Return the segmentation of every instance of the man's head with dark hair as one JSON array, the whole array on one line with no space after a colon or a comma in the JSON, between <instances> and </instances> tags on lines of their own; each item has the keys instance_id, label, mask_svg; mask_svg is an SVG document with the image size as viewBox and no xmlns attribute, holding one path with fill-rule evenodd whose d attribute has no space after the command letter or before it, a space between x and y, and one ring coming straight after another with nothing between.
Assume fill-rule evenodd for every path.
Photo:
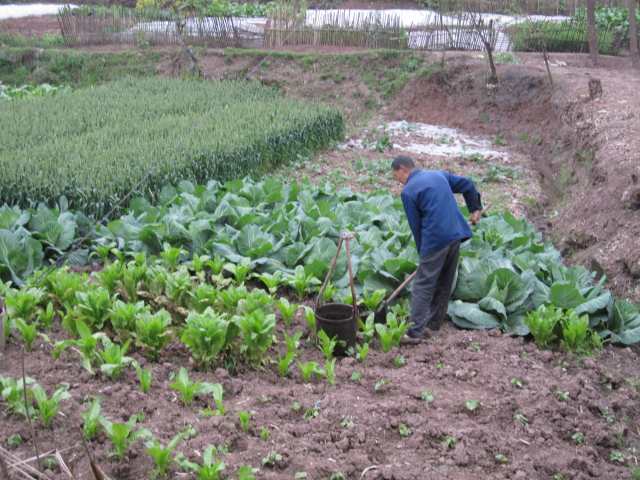
<instances>
[{"instance_id":1,"label":"man's head with dark hair","mask_svg":"<svg viewBox=\"0 0 640 480\"><path fill-rule=\"evenodd\" d=\"M402 184L406 184L408 178L412 171L415 167L415 163L411 157L405 156L398 156L393 159L391 166L393 173L395 179Z\"/></svg>"}]
</instances>

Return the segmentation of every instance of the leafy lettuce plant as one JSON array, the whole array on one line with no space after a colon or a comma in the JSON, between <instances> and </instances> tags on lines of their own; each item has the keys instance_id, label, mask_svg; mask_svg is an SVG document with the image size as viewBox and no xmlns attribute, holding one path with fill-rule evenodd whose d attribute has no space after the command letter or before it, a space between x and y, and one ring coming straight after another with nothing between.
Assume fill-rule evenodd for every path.
<instances>
[{"instance_id":1,"label":"leafy lettuce plant","mask_svg":"<svg viewBox=\"0 0 640 480\"><path fill-rule=\"evenodd\" d=\"M336 359L332 358L325 361L324 368L323 372L327 381L331 385L335 385L336 378L335 377L335 371Z\"/></svg>"},{"instance_id":2,"label":"leafy lettuce plant","mask_svg":"<svg viewBox=\"0 0 640 480\"><path fill-rule=\"evenodd\" d=\"M135 332L136 326L136 319L144 314L149 313L149 307L142 301L131 303L124 302L120 300L116 300L113 304L110 312L109 319L112 326L115 331L121 339L126 340Z\"/></svg>"},{"instance_id":3,"label":"leafy lettuce plant","mask_svg":"<svg viewBox=\"0 0 640 480\"><path fill-rule=\"evenodd\" d=\"M304 318L308 329L311 334L315 333L317 329L317 321L316 316L314 310L309 307L305 306L304 309Z\"/></svg>"},{"instance_id":4,"label":"leafy lettuce plant","mask_svg":"<svg viewBox=\"0 0 640 480\"><path fill-rule=\"evenodd\" d=\"M170 388L178 392L182 402L185 406L190 406L196 396L203 393L203 383L190 380L187 370L185 368L181 368L173 383L170 384Z\"/></svg>"},{"instance_id":5,"label":"leafy lettuce plant","mask_svg":"<svg viewBox=\"0 0 640 480\"><path fill-rule=\"evenodd\" d=\"M191 260L190 265L191 268L201 281L206 280L204 275L206 272L208 262L211 260L211 257L207 255L201 255L195 254Z\"/></svg>"},{"instance_id":6,"label":"leafy lettuce plant","mask_svg":"<svg viewBox=\"0 0 640 480\"><path fill-rule=\"evenodd\" d=\"M237 331L237 327L234 323L229 321L225 315L216 312L211 308L207 308L201 313L191 312L188 316L185 322L185 326L182 332L181 340L189 350L195 361L200 365L205 367L209 367L214 364L221 354L234 338Z\"/></svg>"},{"instance_id":7,"label":"leafy lettuce plant","mask_svg":"<svg viewBox=\"0 0 640 480\"><path fill-rule=\"evenodd\" d=\"M12 319L22 318L26 323L32 321L38 311L39 304L44 300L46 292L39 288L25 288L21 289L8 289L5 296L4 300L8 317Z\"/></svg>"},{"instance_id":8,"label":"leafy lettuce plant","mask_svg":"<svg viewBox=\"0 0 640 480\"><path fill-rule=\"evenodd\" d=\"M150 355L152 359L157 360L161 351L171 338L171 332L170 327L172 320L171 316L166 310L162 309L153 314L145 312L137 317L135 325L135 331L136 343L143 347Z\"/></svg>"},{"instance_id":9,"label":"leafy lettuce plant","mask_svg":"<svg viewBox=\"0 0 640 480\"><path fill-rule=\"evenodd\" d=\"M363 363L365 362L368 356L370 347L368 343L362 343L364 344L360 344L356 345L356 356L357 360Z\"/></svg>"},{"instance_id":10,"label":"leafy lettuce plant","mask_svg":"<svg viewBox=\"0 0 640 480\"><path fill-rule=\"evenodd\" d=\"M130 261L126 266L122 273L119 289L120 287L126 296L127 301L136 302L138 298L138 291L143 281L145 281L150 273L146 263L142 264L135 261ZM162 269L163 274L167 272Z\"/></svg>"},{"instance_id":11,"label":"leafy lettuce plant","mask_svg":"<svg viewBox=\"0 0 640 480\"><path fill-rule=\"evenodd\" d=\"M103 417L100 420L102 426L114 449L114 454L117 459L123 460L129 450L136 442L150 437L150 431L144 428L135 428L139 417L133 414L126 423L120 423L112 422Z\"/></svg>"},{"instance_id":12,"label":"leafy lettuce plant","mask_svg":"<svg viewBox=\"0 0 640 480\"><path fill-rule=\"evenodd\" d=\"M110 295L115 295L120 284L121 284L123 276L124 266L120 261L117 260L111 263L105 263L103 269L95 275L102 287L109 291Z\"/></svg>"},{"instance_id":13,"label":"leafy lettuce plant","mask_svg":"<svg viewBox=\"0 0 640 480\"><path fill-rule=\"evenodd\" d=\"M80 414L83 420L83 436L89 441L95 438L98 433L98 430L101 424L102 415L101 414L101 407L100 398L95 397L85 411Z\"/></svg>"},{"instance_id":14,"label":"leafy lettuce plant","mask_svg":"<svg viewBox=\"0 0 640 480\"><path fill-rule=\"evenodd\" d=\"M160 252L160 256L163 262L168 269L172 270L176 270L178 266L185 257L187 252L178 247L173 247L169 244L165 242L162 252Z\"/></svg>"},{"instance_id":15,"label":"leafy lettuce plant","mask_svg":"<svg viewBox=\"0 0 640 480\"><path fill-rule=\"evenodd\" d=\"M557 337L556 332L556 328L559 324L563 315L562 310L551 305L540 305L535 311L528 313L525 322L534 338L534 340L539 348L546 348L552 344Z\"/></svg>"},{"instance_id":16,"label":"leafy lettuce plant","mask_svg":"<svg viewBox=\"0 0 640 480\"><path fill-rule=\"evenodd\" d=\"M97 353L101 364L100 367L100 371L110 379L114 380L119 378L124 368L132 364L134 360L130 357L126 356L129 346L129 341L127 341L122 345L113 342L106 337L102 339L103 349Z\"/></svg>"},{"instance_id":17,"label":"leafy lettuce plant","mask_svg":"<svg viewBox=\"0 0 640 480\"><path fill-rule=\"evenodd\" d=\"M38 333L37 327L35 323L28 323L20 317L15 320L15 327L17 331L18 331L27 351L31 351L33 343L37 337Z\"/></svg>"},{"instance_id":18,"label":"leafy lettuce plant","mask_svg":"<svg viewBox=\"0 0 640 480\"><path fill-rule=\"evenodd\" d=\"M44 389L40 385L36 384L31 387L31 391L35 404L37 414L44 427L50 427L54 417L56 416L60 408L60 402L70 398L68 391L68 385L63 385L55 390L51 397L48 397Z\"/></svg>"},{"instance_id":19,"label":"leafy lettuce plant","mask_svg":"<svg viewBox=\"0 0 640 480\"><path fill-rule=\"evenodd\" d=\"M295 269L293 275L289 275L286 280L288 285L294 289L299 299L302 300L306 294L311 293L315 287L322 283L312 274L306 272L303 266L299 265Z\"/></svg>"},{"instance_id":20,"label":"leafy lettuce plant","mask_svg":"<svg viewBox=\"0 0 640 480\"><path fill-rule=\"evenodd\" d=\"M49 292L51 292L58 304L68 311L72 309L78 301L75 293L82 292L86 289L88 278L86 274L78 274L71 272L64 268L52 270L45 278L45 284Z\"/></svg>"},{"instance_id":21,"label":"leafy lettuce plant","mask_svg":"<svg viewBox=\"0 0 640 480\"><path fill-rule=\"evenodd\" d=\"M221 274L225 264L225 260L221 257L219 255L215 255L212 259L208 260L206 264L211 271L213 275L217 275Z\"/></svg>"},{"instance_id":22,"label":"leafy lettuce plant","mask_svg":"<svg viewBox=\"0 0 640 480\"><path fill-rule=\"evenodd\" d=\"M278 357L278 372L281 377L285 377L289 375L291 365L297 356L300 340L302 336L302 332L296 332L290 336L284 331L284 337L286 346L286 350L285 354Z\"/></svg>"},{"instance_id":23,"label":"leafy lettuce plant","mask_svg":"<svg viewBox=\"0 0 640 480\"><path fill-rule=\"evenodd\" d=\"M254 274L254 277L258 279L268 290L271 295L275 294L280 286L284 283L284 276L281 271L276 271L275 273L271 274L268 273Z\"/></svg>"},{"instance_id":24,"label":"leafy lettuce plant","mask_svg":"<svg viewBox=\"0 0 640 480\"><path fill-rule=\"evenodd\" d=\"M291 326L292 321L299 307L300 306L294 303L290 303L286 298L282 297L276 302L276 306L281 315L283 321L287 327Z\"/></svg>"},{"instance_id":25,"label":"leafy lettuce plant","mask_svg":"<svg viewBox=\"0 0 640 480\"><path fill-rule=\"evenodd\" d=\"M273 298L267 293L259 289L254 289L243 299L239 302L236 310L239 315L247 315L257 310L272 311Z\"/></svg>"},{"instance_id":26,"label":"leafy lettuce plant","mask_svg":"<svg viewBox=\"0 0 640 480\"><path fill-rule=\"evenodd\" d=\"M164 446L158 439L154 438L146 442L146 453L150 456L154 463L155 468L154 473L156 477L166 477L173 459L173 454L179 443L195 434L195 429L191 427L177 434Z\"/></svg>"},{"instance_id":27,"label":"leafy lettuce plant","mask_svg":"<svg viewBox=\"0 0 640 480\"><path fill-rule=\"evenodd\" d=\"M29 377L22 379L17 380L9 377L4 377L0 376L0 391L3 401L8 405L10 410L15 413L25 417L31 417L35 414L33 407L29 402L25 405L24 398L24 389L26 384L28 392L31 385L35 385L35 381Z\"/></svg>"},{"instance_id":28,"label":"leafy lettuce plant","mask_svg":"<svg viewBox=\"0 0 640 480\"><path fill-rule=\"evenodd\" d=\"M248 411L239 411L238 414L239 421L242 431L246 433L249 431L250 425L251 413Z\"/></svg>"},{"instance_id":29,"label":"leafy lettuce plant","mask_svg":"<svg viewBox=\"0 0 640 480\"><path fill-rule=\"evenodd\" d=\"M185 306L186 304L193 286L192 278L189 272L186 268L182 268L174 272L168 274L166 278L165 292L168 298L178 306Z\"/></svg>"},{"instance_id":30,"label":"leafy lettuce plant","mask_svg":"<svg viewBox=\"0 0 640 480\"><path fill-rule=\"evenodd\" d=\"M363 336L364 343L370 343L375 336L376 331L375 322L375 317L373 313L371 313L366 318L365 322L359 321L359 327L361 332Z\"/></svg>"},{"instance_id":31,"label":"leafy lettuce plant","mask_svg":"<svg viewBox=\"0 0 640 480\"><path fill-rule=\"evenodd\" d=\"M46 329L50 328L53 322L56 313L52 302L48 302L46 308L40 309L38 314L37 319L39 325Z\"/></svg>"},{"instance_id":32,"label":"leafy lettuce plant","mask_svg":"<svg viewBox=\"0 0 640 480\"><path fill-rule=\"evenodd\" d=\"M140 389L144 394L148 393L151 387L152 379L152 370L149 368L143 368L138 364L134 362L134 365L139 383Z\"/></svg>"},{"instance_id":33,"label":"leafy lettuce plant","mask_svg":"<svg viewBox=\"0 0 640 480\"><path fill-rule=\"evenodd\" d=\"M376 324L375 328L378 334L383 352L387 353L393 348L399 346L402 336L408 331L409 327L406 321L399 321L393 313L389 312L387 315L387 324Z\"/></svg>"},{"instance_id":34,"label":"leafy lettuce plant","mask_svg":"<svg viewBox=\"0 0 640 480\"><path fill-rule=\"evenodd\" d=\"M331 338L327 335L325 331L320 330L317 335L321 350L326 360L330 360L333 356L334 350L338 343L336 337Z\"/></svg>"},{"instance_id":35,"label":"leafy lettuce plant","mask_svg":"<svg viewBox=\"0 0 640 480\"><path fill-rule=\"evenodd\" d=\"M112 305L112 298L110 293L106 288L100 287L93 287L76 293L77 304L76 308L81 319L89 326L96 330L100 330L104 327L105 323L108 318Z\"/></svg>"},{"instance_id":36,"label":"leafy lettuce plant","mask_svg":"<svg viewBox=\"0 0 640 480\"><path fill-rule=\"evenodd\" d=\"M237 264L231 263L226 263L224 266L224 270L232 274L236 283L239 284L243 284L246 280L251 272L251 267L249 263L242 262Z\"/></svg>"},{"instance_id":37,"label":"leafy lettuce plant","mask_svg":"<svg viewBox=\"0 0 640 480\"><path fill-rule=\"evenodd\" d=\"M298 362L298 367L302 376L304 382L310 382L315 376L323 374L323 370L319 366L317 362L313 361L309 361L305 362Z\"/></svg>"},{"instance_id":38,"label":"leafy lettuce plant","mask_svg":"<svg viewBox=\"0 0 640 480\"><path fill-rule=\"evenodd\" d=\"M282 355L278 357L278 374L283 378L289 375L291 365L296 357L296 353L288 351Z\"/></svg>"},{"instance_id":39,"label":"leafy lettuce plant","mask_svg":"<svg viewBox=\"0 0 640 480\"><path fill-rule=\"evenodd\" d=\"M237 323L240 329L242 339L241 352L245 354L249 362L255 364L261 363L266 352L272 344L276 322L274 314L267 314L262 310L255 310L249 314L238 318Z\"/></svg>"},{"instance_id":40,"label":"leafy lettuce plant","mask_svg":"<svg viewBox=\"0 0 640 480\"><path fill-rule=\"evenodd\" d=\"M562 321L562 345L565 350L580 354L590 354L594 349L599 350L602 346L601 337L589 328L589 320L588 315L578 315L574 310L569 310Z\"/></svg>"},{"instance_id":41,"label":"leafy lettuce plant","mask_svg":"<svg viewBox=\"0 0 640 480\"><path fill-rule=\"evenodd\" d=\"M366 290L363 296L363 302L368 311L374 311L384 299L386 294L386 290L382 289L378 289L371 292Z\"/></svg>"},{"instance_id":42,"label":"leafy lettuce plant","mask_svg":"<svg viewBox=\"0 0 640 480\"><path fill-rule=\"evenodd\" d=\"M192 462L181 456L179 463L182 468L194 472L198 480L220 480L222 473L226 469L225 463L221 460L217 460L214 455L217 451L214 446L208 446L205 450L202 456L202 463L200 464Z\"/></svg>"},{"instance_id":43,"label":"leafy lettuce plant","mask_svg":"<svg viewBox=\"0 0 640 480\"><path fill-rule=\"evenodd\" d=\"M241 286L237 287L231 286L219 292L218 306L226 312L231 313L235 312L240 301L244 299L248 296L248 292L245 286Z\"/></svg>"},{"instance_id":44,"label":"leafy lettuce plant","mask_svg":"<svg viewBox=\"0 0 640 480\"><path fill-rule=\"evenodd\" d=\"M71 339L60 341L56 343L52 352L54 359L59 358L60 354L68 348L73 348L82 357L82 366L92 375L94 375L93 365L99 362L100 358L98 354L98 342L107 338L105 334L101 332L92 333L88 326L81 320L76 320L75 324L79 337L78 339Z\"/></svg>"},{"instance_id":45,"label":"leafy lettuce plant","mask_svg":"<svg viewBox=\"0 0 640 480\"><path fill-rule=\"evenodd\" d=\"M197 312L202 313L206 308L215 306L218 300L218 291L214 286L207 283L200 283L193 291L191 294L191 298L190 302L191 308Z\"/></svg>"},{"instance_id":46,"label":"leafy lettuce plant","mask_svg":"<svg viewBox=\"0 0 640 480\"><path fill-rule=\"evenodd\" d=\"M172 389L179 392L181 400L185 406L189 406L197 396L202 396L210 394L213 396L219 414L224 414L223 397L223 390L221 385L204 382L191 381L186 368L181 368L170 387Z\"/></svg>"}]
</instances>

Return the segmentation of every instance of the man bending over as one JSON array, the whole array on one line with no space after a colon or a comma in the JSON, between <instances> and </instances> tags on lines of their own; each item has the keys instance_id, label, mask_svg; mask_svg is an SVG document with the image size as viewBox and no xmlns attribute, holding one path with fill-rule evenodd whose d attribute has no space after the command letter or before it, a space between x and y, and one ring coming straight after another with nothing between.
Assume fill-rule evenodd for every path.
<instances>
[{"instance_id":1,"label":"man bending over","mask_svg":"<svg viewBox=\"0 0 640 480\"><path fill-rule=\"evenodd\" d=\"M392 163L394 178L404 185L401 196L404 207L420 258L420 263L411 289L411 326L405 339L405 343L417 343L424 337L427 326L433 330L438 330L447 313L448 303L458 263L460 243L472 237L470 227L458 208L454 194L459 193L463 195L470 214L470 223L475 224L479 221L482 209L480 194L471 180L442 171L421 170L416 168L413 160L405 156L397 156Z\"/></svg>"}]
</instances>

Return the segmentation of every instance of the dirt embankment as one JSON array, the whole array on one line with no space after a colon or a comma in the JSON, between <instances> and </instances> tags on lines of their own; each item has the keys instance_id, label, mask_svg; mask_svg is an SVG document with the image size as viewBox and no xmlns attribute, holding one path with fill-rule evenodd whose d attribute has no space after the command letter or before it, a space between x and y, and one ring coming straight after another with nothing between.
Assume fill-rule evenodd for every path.
<instances>
[{"instance_id":1,"label":"dirt embankment","mask_svg":"<svg viewBox=\"0 0 640 480\"><path fill-rule=\"evenodd\" d=\"M582 264L608 277L611 286L616 293L636 300L640 299L640 251L638 240L640 233L640 119L639 74L628 68L626 59L604 58L598 68L589 68L583 55L554 55L552 59L553 89L549 83L540 57L522 55L523 64L499 66L500 86L493 92L487 92L481 60L453 58L446 63L448 67L430 77L416 78L386 111L405 111L409 120L443 124L485 134L500 135L509 144L529 154L545 188L546 196L531 204L530 213L541 228L564 253L568 261ZM600 79L603 90L602 98L589 98L588 79Z\"/></svg>"}]
</instances>

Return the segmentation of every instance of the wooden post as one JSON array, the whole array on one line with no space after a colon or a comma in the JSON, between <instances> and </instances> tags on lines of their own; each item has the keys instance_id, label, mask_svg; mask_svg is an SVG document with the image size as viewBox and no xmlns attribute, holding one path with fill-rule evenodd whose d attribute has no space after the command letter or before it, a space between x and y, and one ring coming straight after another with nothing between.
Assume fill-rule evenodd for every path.
<instances>
[{"instance_id":1,"label":"wooden post","mask_svg":"<svg viewBox=\"0 0 640 480\"><path fill-rule=\"evenodd\" d=\"M637 7L637 0L628 0L629 22L630 51L632 61L632 65L637 68L640 67L640 59L638 41L638 28L636 15Z\"/></svg>"},{"instance_id":2,"label":"wooden post","mask_svg":"<svg viewBox=\"0 0 640 480\"><path fill-rule=\"evenodd\" d=\"M603 93L601 79L589 79L588 85L589 89L589 96L591 100L594 100L601 97Z\"/></svg>"}]
</instances>

